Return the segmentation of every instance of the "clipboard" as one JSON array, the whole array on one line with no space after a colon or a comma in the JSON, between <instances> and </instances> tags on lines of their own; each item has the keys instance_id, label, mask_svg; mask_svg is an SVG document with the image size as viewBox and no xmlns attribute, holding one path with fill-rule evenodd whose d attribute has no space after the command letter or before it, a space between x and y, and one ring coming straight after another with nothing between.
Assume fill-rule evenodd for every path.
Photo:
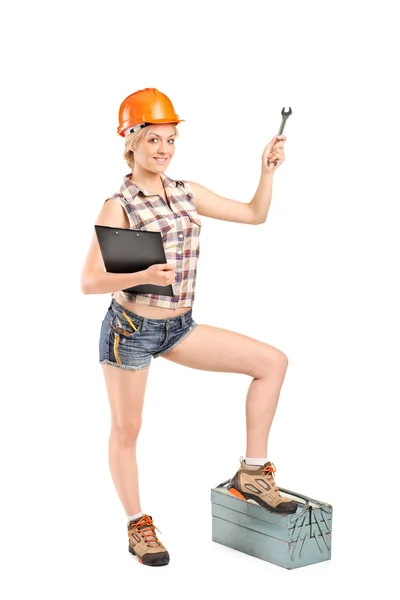
<instances>
[{"instance_id":1,"label":"clipboard","mask_svg":"<svg viewBox=\"0 0 400 600\"><path fill-rule=\"evenodd\" d=\"M161 232L112 227L101 225L94 225L104 263L107 272L114 273L132 273L144 270L154 264L167 264ZM165 286L150 284L142 284L121 290L125 292L170 296L174 296L172 284Z\"/></svg>"}]
</instances>

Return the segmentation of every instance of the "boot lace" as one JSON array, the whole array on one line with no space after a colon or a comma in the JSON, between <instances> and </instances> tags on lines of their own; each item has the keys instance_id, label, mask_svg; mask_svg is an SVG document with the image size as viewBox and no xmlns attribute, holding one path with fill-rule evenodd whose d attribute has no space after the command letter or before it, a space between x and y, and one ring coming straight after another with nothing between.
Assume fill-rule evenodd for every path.
<instances>
[{"instance_id":1,"label":"boot lace","mask_svg":"<svg viewBox=\"0 0 400 600\"><path fill-rule=\"evenodd\" d=\"M161 545L154 530L157 529L161 534L161 532L153 523L152 518L148 515L143 515L139 521L133 525L133 530L137 529L143 536L147 545L150 546L150 545L154 546Z\"/></svg>"},{"instance_id":2,"label":"boot lace","mask_svg":"<svg viewBox=\"0 0 400 600\"><path fill-rule=\"evenodd\" d=\"M266 477L269 482L272 486L275 486L274 491L278 493L280 492L276 486L276 483L274 479L273 473L277 472L275 466L272 462L264 467L262 471L262 475Z\"/></svg>"}]
</instances>

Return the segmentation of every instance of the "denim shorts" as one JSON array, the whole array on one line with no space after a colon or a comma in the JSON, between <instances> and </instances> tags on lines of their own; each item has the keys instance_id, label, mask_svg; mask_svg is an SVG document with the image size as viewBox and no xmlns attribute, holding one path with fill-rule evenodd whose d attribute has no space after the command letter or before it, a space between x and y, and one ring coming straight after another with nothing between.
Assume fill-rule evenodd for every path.
<instances>
[{"instance_id":1,"label":"denim shorts","mask_svg":"<svg viewBox=\"0 0 400 600\"><path fill-rule=\"evenodd\" d=\"M99 345L99 364L107 364L126 369L136 370L148 368L151 362L151 357L155 358L166 353L180 343L197 325L192 316L192 308L184 314L164 319L152 319L144 317L126 309L113 298L101 325Z\"/></svg>"}]
</instances>

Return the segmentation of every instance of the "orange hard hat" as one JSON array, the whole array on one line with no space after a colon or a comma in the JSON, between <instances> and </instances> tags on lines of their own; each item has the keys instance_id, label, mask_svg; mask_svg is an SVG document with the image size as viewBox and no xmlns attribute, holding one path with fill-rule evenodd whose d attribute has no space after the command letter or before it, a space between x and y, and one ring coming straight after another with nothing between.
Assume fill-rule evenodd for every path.
<instances>
[{"instance_id":1,"label":"orange hard hat","mask_svg":"<svg viewBox=\"0 0 400 600\"><path fill-rule=\"evenodd\" d=\"M148 124L163 123L170 123L177 124L182 121L176 113L170 99L164 94L155 88L145 88L134 93L128 96L122 103L119 110L119 125L116 132L124 138L128 128L135 130Z\"/></svg>"}]
</instances>

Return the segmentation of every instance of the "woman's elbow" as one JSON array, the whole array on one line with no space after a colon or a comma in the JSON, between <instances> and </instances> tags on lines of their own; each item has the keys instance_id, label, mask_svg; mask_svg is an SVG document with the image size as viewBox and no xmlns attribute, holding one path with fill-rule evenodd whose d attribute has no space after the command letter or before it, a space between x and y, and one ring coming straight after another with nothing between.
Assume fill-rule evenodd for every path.
<instances>
[{"instance_id":1,"label":"woman's elbow","mask_svg":"<svg viewBox=\"0 0 400 600\"><path fill-rule=\"evenodd\" d=\"M87 295L89 294L93 294L93 278L90 277L86 274L82 274L80 281L80 288L83 294Z\"/></svg>"}]
</instances>

